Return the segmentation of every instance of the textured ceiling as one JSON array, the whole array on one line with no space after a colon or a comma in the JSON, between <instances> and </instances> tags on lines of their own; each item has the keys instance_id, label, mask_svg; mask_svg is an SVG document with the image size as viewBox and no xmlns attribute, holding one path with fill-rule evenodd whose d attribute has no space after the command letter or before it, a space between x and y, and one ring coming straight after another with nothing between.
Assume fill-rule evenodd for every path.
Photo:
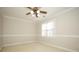
<instances>
[{"instance_id":1,"label":"textured ceiling","mask_svg":"<svg viewBox=\"0 0 79 59\"><path fill-rule=\"evenodd\" d=\"M48 12L47 13L46 15L44 14L40 14L40 17L37 18L32 16L33 15L24 15L31 10L27 9L29 8L21 7L0 7L0 11L3 15L15 17L20 18L22 18L27 20L32 19L30 20L37 19L35 20L39 19L37 20L46 19L47 19L51 17L51 16L55 16L54 15L67 9L69 9L69 7L41 7L40 10L44 10ZM44 18L44 16L45 16L45 17Z\"/></svg>"}]
</instances>

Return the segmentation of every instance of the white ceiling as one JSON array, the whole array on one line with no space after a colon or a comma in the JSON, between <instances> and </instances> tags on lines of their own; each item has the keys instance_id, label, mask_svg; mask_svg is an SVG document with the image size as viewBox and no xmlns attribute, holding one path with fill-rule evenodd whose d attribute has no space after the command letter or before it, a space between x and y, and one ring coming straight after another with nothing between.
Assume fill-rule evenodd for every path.
<instances>
[{"instance_id":1,"label":"white ceiling","mask_svg":"<svg viewBox=\"0 0 79 59\"><path fill-rule=\"evenodd\" d=\"M3 15L16 17L21 18L28 20L31 19L31 20L35 19L39 19L38 20L50 18L52 16L53 16L58 13L63 11L64 10L69 9L69 7L44 7L40 8L40 10L44 10L48 12L47 13L46 15L44 14L40 14L40 17L39 18L33 17L31 16L33 15L24 15L31 10L27 9L29 8L21 7L0 7L0 11ZM46 17L43 17L44 16Z\"/></svg>"}]
</instances>

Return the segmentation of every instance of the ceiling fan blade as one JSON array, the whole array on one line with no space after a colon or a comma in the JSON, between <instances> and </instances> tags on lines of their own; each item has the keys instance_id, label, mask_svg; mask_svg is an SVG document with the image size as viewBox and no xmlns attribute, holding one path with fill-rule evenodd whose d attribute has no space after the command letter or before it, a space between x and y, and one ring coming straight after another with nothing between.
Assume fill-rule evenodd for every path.
<instances>
[{"instance_id":1,"label":"ceiling fan blade","mask_svg":"<svg viewBox=\"0 0 79 59\"><path fill-rule=\"evenodd\" d=\"M27 8L32 10L32 8L31 7L27 7Z\"/></svg>"},{"instance_id":2,"label":"ceiling fan blade","mask_svg":"<svg viewBox=\"0 0 79 59\"><path fill-rule=\"evenodd\" d=\"M40 13L48 14L47 13L46 11L40 11Z\"/></svg>"},{"instance_id":3,"label":"ceiling fan blade","mask_svg":"<svg viewBox=\"0 0 79 59\"><path fill-rule=\"evenodd\" d=\"M28 15L32 13L29 12L25 15Z\"/></svg>"}]
</instances>

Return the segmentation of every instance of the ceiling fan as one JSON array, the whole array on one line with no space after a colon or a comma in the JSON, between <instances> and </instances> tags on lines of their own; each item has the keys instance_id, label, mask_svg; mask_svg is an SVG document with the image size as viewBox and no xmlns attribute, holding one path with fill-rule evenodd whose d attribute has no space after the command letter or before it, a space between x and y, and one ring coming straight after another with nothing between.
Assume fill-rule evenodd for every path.
<instances>
[{"instance_id":1,"label":"ceiling fan","mask_svg":"<svg viewBox=\"0 0 79 59\"><path fill-rule=\"evenodd\" d=\"M31 10L33 10L29 12L25 15L33 14L31 15L38 17L39 15L39 13L46 14L48 13L45 11L38 10L41 8L39 7L32 7L34 8L30 7L26 7Z\"/></svg>"}]
</instances>

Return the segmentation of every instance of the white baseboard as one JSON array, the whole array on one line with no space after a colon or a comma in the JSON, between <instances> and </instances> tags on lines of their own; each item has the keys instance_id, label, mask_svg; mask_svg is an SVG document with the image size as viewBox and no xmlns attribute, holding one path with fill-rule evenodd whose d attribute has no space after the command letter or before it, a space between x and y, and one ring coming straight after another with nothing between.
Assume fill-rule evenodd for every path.
<instances>
[{"instance_id":1,"label":"white baseboard","mask_svg":"<svg viewBox=\"0 0 79 59\"><path fill-rule=\"evenodd\" d=\"M49 46L58 48L68 52L78 52L78 51L66 48L61 46L55 45L49 42L44 41L41 41L37 43L41 43ZM3 45L2 47L6 47L19 45L23 44L36 43L38 41L29 41L25 42L19 42L7 44ZM1 48L0 49L1 51Z\"/></svg>"},{"instance_id":2,"label":"white baseboard","mask_svg":"<svg viewBox=\"0 0 79 59\"><path fill-rule=\"evenodd\" d=\"M19 42L13 43L5 44L1 47L6 47L19 45L24 44L33 43L37 41L28 41L26 42Z\"/></svg>"},{"instance_id":3,"label":"white baseboard","mask_svg":"<svg viewBox=\"0 0 79 59\"><path fill-rule=\"evenodd\" d=\"M49 46L58 48L68 52L78 52L78 51L70 49L60 46L52 44L48 42L42 41L39 42L41 43Z\"/></svg>"}]
</instances>

